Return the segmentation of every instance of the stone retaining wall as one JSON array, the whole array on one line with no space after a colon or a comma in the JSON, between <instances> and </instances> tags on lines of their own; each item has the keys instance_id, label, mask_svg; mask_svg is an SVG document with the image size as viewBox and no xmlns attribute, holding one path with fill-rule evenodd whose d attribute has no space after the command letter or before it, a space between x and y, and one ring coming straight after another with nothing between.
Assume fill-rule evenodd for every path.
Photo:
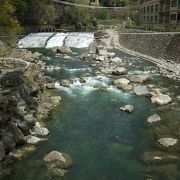
<instances>
[{"instance_id":1,"label":"stone retaining wall","mask_svg":"<svg viewBox=\"0 0 180 180\"><path fill-rule=\"evenodd\" d=\"M119 37L119 41L120 45L130 50L131 50L150 56L155 58L160 59L170 60L175 62L180 63L180 34L176 33L168 33L170 34L162 33L157 34L151 33L146 34L144 33L140 33L136 34L132 33L133 34L127 33L129 34L120 34Z\"/></svg>"}]
</instances>

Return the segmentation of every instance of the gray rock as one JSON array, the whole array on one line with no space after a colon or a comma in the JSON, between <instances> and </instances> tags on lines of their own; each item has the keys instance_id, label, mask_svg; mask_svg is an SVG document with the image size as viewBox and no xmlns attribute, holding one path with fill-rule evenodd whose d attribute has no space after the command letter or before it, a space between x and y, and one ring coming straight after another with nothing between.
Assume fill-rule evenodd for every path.
<instances>
[{"instance_id":1,"label":"gray rock","mask_svg":"<svg viewBox=\"0 0 180 180\"><path fill-rule=\"evenodd\" d=\"M5 154L6 153L5 150L4 146L2 142L0 142L0 162L3 158L4 160Z\"/></svg>"},{"instance_id":2,"label":"gray rock","mask_svg":"<svg viewBox=\"0 0 180 180\"><path fill-rule=\"evenodd\" d=\"M154 95L151 97L151 102L159 105L165 105L171 102L172 100L170 96L163 94L159 93Z\"/></svg>"},{"instance_id":3,"label":"gray rock","mask_svg":"<svg viewBox=\"0 0 180 180\"><path fill-rule=\"evenodd\" d=\"M122 78L118 78L120 79L117 79L113 81L114 85L118 85L118 84L122 85L126 85L129 84L130 81L128 79Z\"/></svg>"},{"instance_id":4,"label":"gray rock","mask_svg":"<svg viewBox=\"0 0 180 180\"><path fill-rule=\"evenodd\" d=\"M43 141L44 141L48 140L44 138L40 138L35 136L30 135L26 137L27 141L28 144L35 145Z\"/></svg>"},{"instance_id":5,"label":"gray rock","mask_svg":"<svg viewBox=\"0 0 180 180\"><path fill-rule=\"evenodd\" d=\"M117 75L123 75L127 73L127 72L126 68L122 67L117 67L119 68L114 69L112 73L112 74Z\"/></svg>"},{"instance_id":6,"label":"gray rock","mask_svg":"<svg viewBox=\"0 0 180 180\"><path fill-rule=\"evenodd\" d=\"M158 140L159 143L164 146L167 147L175 145L178 141L178 139L171 138L167 137L169 138L162 138Z\"/></svg>"},{"instance_id":7,"label":"gray rock","mask_svg":"<svg viewBox=\"0 0 180 180\"><path fill-rule=\"evenodd\" d=\"M60 46L62 47L57 47L53 48L53 52L63 54L72 54L71 48L67 46Z\"/></svg>"},{"instance_id":8,"label":"gray rock","mask_svg":"<svg viewBox=\"0 0 180 180\"><path fill-rule=\"evenodd\" d=\"M149 78L149 76L147 75L133 75L128 78L131 82L139 83L142 83L148 80Z\"/></svg>"},{"instance_id":9,"label":"gray rock","mask_svg":"<svg viewBox=\"0 0 180 180\"><path fill-rule=\"evenodd\" d=\"M157 122L158 122L162 119L161 118L159 115L155 114L151 115L153 116L148 117L147 122L151 124Z\"/></svg>"},{"instance_id":10,"label":"gray rock","mask_svg":"<svg viewBox=\"0 0 180 180\"><path fill-rule=\"evenodd\" d=\"M51 169L54 168L66 168L72 165L72 160L70 156L71 155L65 154L67 153L63 153L56 151L51 151L50 153L46 155L43 159L43 161L47 167Z\"/></svg>"},{"instance_id":11,"label":"gray rock","mask_svg":"<svg viewBox=\"0 0 180 180\"><path fill-rule=\"evenodd\" d=\"M134 89L134 93L139 96L145 95L149 94L149 92L146 86L145 86L137 85L139 86L135 86Z\"/></svg>"},{"instance_id":12,"label":"gray rock","mask_svg":"<svg viewBox=\"0 0 180 180\"><path fill-rule=\"evenodd\" d=\"M42 126L38 123L35 123L37 124L33 127L32 131L32 135L39 136L47 136L49 134L49 130L47 128L43 127L40 127Z\"/></svg>"},{"instance_id":13,"label":"gray rock","mask_svg":"<svg viewBox=\"0 0 180 180\"><path fill-rule=\"evenodd\" d=\"M18 125L19 130L20 129L24 136L26 136L30 134L30 128L28 122L24 121L23 122L19 122Z\"/></svg>"},{"instance_id":14,"label":"gray rock","mask_svg":"<svg viewBox=\"0 0 180 180\"><path fill-rule=\"evenodd\" d=\"M42 54L38 52L36 52L32 54L32 57L37 60L39 60L42 56Z\"/></svg>"},{"instance_id":15,"label":"gray rock","mask_svg":"<svg viewBox=\"0 0 180 180\"><path fill-rule=\"evenodd\" d=\"M33 145L24 145L26 146L22 146L16 149L10 153L10 156L14 157L15 159L20 160L24 159L27 155L36 151L36 147Z\"/></svg>"},{"instance_id":16,"label":"gray rock","mask_svg":"<svg viewBox=\"0 0 180 180\"><path fill-rule=\"evenodd\" d=\"M8 152L12 151L15 147L16 145L15 140L12 134L12 133L4 131L0 132L2 133L2 141L4 145L4 147L6 151L7 152Z\"/></svg>"},{"instance_id":17,"label":"gray rock","mask_svg":"<svg viewBox=\"0 0 180 180\"><path fill-rule=\"evenodd\" d=\"M16 125L15 123L11 122L8 123L8 124L13 135L16 143L17 145L21 145L25 143L25 138L23 134L20 130Z\"/></svg>"},{"instance_id":18,"label":"gray rock","mask_svg":"<svg viewBox=\"0 0 180 180\"><path fill-rule=\"evenodd\" d=\"M120 110L130 113L134 111L134 107L131 105L127 105L123 107L120 107Z\"/></svg>"},{"instance_id":19,"label":"gray rock","mask_svg":"<svg viewBox=\"0 0 180 180\"><path fill-rule=\"evenodd\" d=\"M61 79L60 84L61 86L68 87L70 86L70 81L68 80L64 80L66 79L62 80Z\"/></svg>"}]
</instances>

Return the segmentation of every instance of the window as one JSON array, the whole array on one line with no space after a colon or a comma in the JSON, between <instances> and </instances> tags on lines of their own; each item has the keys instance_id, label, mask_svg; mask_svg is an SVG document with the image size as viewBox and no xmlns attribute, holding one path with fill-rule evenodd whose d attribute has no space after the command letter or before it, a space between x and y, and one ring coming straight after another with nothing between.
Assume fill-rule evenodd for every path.
<instances>
[{"instance_id":1,"label":"window","mask_svg":"<svg viewBox=\"0 0 180 180\"><path fill-rule=\"evenodd\" d=\"M150 10L150 6L147 6L147 12L149 13Z\"/></svg>"},{"instance_id":2,"label":"window","mask_svg":"<svg viewBox=\"0 0 180 180\"><path fill-rule=\"evenodd\" d=\"M171 0L171 7L177 7L177 0Z\"/></svg>"},{"instance_id":3,"label":"window","mask_svg":"<svg viewBox=\"0 0 180 180\"><path fill-rule=\"evenodd\" d=\"M144 7L144 13L146 13L146 7Z\"/></svg>"},{"instance_id":4,"label":"window","mask_svg":"<svg viewBox=\"0 0 180 180\"><path fill-rule=\"evenodd\" d=\"M157 3L155 6L155 12L158 12L159 5Z\"/></svg>"},{"instance_id":5,"label":"window","mask_svg":"<svg viewBox=\"0 0 180 180\"><path fill-rule=\"evenodd\" d=\"M153 23L153 16L150 17L150 22Z\"/></svg>"},{"instance_id":6,"label":"window","mask_svg":"<svg viewBox=\"0 0 180 180\"><path fill-rule=\"evenodd\" d=\"M172 21L176 20L176 14L171 14L170 16L170 20L174 20Z\"/></svg>"},{"instance_id":7,"label":"window","mask_svg":"<svg viewBox=\"0 0 180 180\"><path fill-rule=\"evenodd\" d=\"M149 21L149 16L147 16L147 24Z\"/></svg>"},{"instance_id":8,"label":"window","mask_svg":"<svg viewBox=\"0 0 180 180\"><path fill-rule=\"evenodd\" d=\"M154 10L154 5L151 5L151 12L155 11Z\"/></svg>"},{"instance_id":9,"label":"window","mask_svg":"<svg viewBox=\"0 0 180 180\"><path fill-rule=\"evenodd\" d=\"M156 14L155 19L155 23L159 22L158 21L158 16Z\"/></svg>"},{"instance_id":10,"label":"window","mask_svg":"<svg viewBox=\"0 0 180 180\"><path fill-rule=\"evenodd\" d=\"M144 16L144 23L146 23L146 16Z\"/></svg>"}]
</instances>

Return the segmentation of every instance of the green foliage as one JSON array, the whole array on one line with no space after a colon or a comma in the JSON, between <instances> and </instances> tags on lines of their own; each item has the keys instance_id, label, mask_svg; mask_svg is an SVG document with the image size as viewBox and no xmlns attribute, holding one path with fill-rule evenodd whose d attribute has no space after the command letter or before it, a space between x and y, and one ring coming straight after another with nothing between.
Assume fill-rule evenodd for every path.
<instances>
[{"instance_id":1,"label":"green foliage","mask_svg":"<svg viewBox=\"0 0 180 180\"><path fill-rule=\"evenodd\" d=\"M108 10L104 9L101 9L97 10L97 11L96 15L98 19L105 20L109 18L109 14Z\"/></svg>"},{"instance_id":2,"label":"green foliage","mask_svg":"<svg viewBox=\"0 0 180 180\"><path fill-rule=\"evenodd\" d=\"M13 16L14 11L15 13L15 8L11 2L10 0L0 0L0 5L1 3L0 10L0 34L15 34L21 32L23 30L20 25L16 18L16 17Z\"/></svg>"},{"instance_id":3,"label":"green foliage","mask_svg":"<svg viewBox=\"0 0 180 180\"><path fill-rule=\"evenodd\" d=\"M72 8L65 8L62 13L61 16L61 20L63 24L74 25L76 26L78 23L85 24L87 25L88 24L92 21L93 15L93 14L86 9L84 8L76 8L70 7Z\"/></svg>"}]
</instances>

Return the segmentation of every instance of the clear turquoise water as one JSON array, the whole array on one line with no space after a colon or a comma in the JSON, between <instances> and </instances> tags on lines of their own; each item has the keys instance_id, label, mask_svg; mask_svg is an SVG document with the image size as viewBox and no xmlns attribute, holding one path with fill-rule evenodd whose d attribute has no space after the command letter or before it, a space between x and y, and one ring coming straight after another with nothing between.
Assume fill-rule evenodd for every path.
<instances>
[{"instance_id":1,"label":"clear turquoise water","mask_svg":"<svg viewBox=\"0 0 180 180\"><path fill-rule=\"evenodd\" d=\"M66 180L142 180L150 178L157 179L179 179L179 165L152 166L143 164L139 159L140 155L144 152L155 148L153 129L149 127L145 124L146 118L154 113L162 113L155 104L154 106L147 97L138 97L131 93L124 93L113 89L105 90L99 90L91 91L88 89L79 87L75 87L70 90L55 90L54 93L61 96L63 100L61 104L52 116L46 122L46 126L51 131L47 141L38 145L36 153L30 155L25 159L14 164L12 175L6 178L9 180L43 180L58 179L49 175L47 169L42 165L42 160L45 155L52 150L69 153L72 157L73 161L73 165L69 170L68 174L63 178ZM73 60L66 60L61 57L55 57L45 52L45 54L50 56L52 60L47 62L47 64L58 64L65 69L76 68L89 68L89 63L80 61L78 55L74 56ZM138 59L118 51L117 50L116 54L126 59L126 61L132 62L136 65L136 69L143 70L153 69L152 64ZM58 72L47 72L45 73L59 80L64 78L79 77L82 71L71 71L66 70ZM151 81L162 85L166 84L168 88L173 88L173 96L179 93L179 84L158 76L154 76ZM131 115L120 111L119 107L127 104L131 104L135 107L135 111ZM94 74L94 68L90 71L89 69L84 71ZM112 79L106 84L110 85ZM174 83L178 88L174 88ZM75 50L79 53L82 51Z\"/></svg>"}]
</instances>

